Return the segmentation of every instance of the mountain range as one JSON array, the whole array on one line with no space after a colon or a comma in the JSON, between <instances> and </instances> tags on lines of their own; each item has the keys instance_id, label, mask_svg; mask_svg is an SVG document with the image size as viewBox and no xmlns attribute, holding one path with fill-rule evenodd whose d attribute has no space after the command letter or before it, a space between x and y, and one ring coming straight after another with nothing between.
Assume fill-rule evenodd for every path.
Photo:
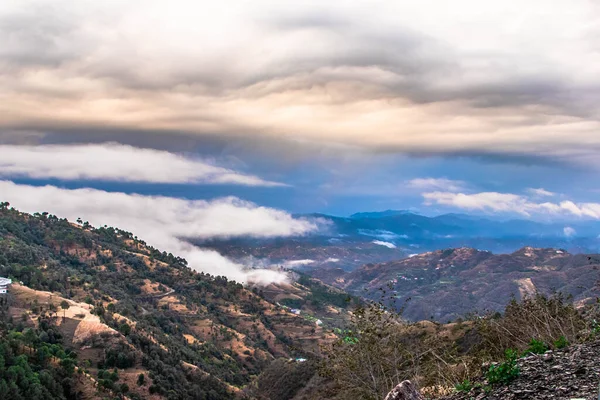
<instances>
[{"instance_id":1,"label":"mountain range","mask_svg":"<svg viewBox=\"0 0 600 400\"><path fill-rule=\"evenodd\" d=\"M251 238L207 241L193 240L194 244L214 249L247 265L251 265L257 261L291 267L330 267L334 266L349 271L366 263L390 261L429 251L447 248L467 247L499 253L511 253L525 246L540 248L561 248L573 253L594 253L600 251L600 222L583 220L569 223L546 223L523 219L499 220L464 214L446 214L430 217L403 210L388 210L381 212L363 212L354 214L349 217L340 217L323 214L308 214L295 216L317 221L320 229L312 234L296 237L269 239L259 239Z\"/></svg>"},{"instance_id":2,"label":"mountain range","mask_svg":"<svg viewBox=\"0 0 600 400\"><path fill-rule=\"evenodd\" d=\"M404 309L404 317L413 320L431 319L444 322L458 319L475 312L502 311L512 298L521 299L539 293L550 294L557 291L574 298L578 303L593 302L599 295L598 278L600 263L600 255L571 254L562 249L525 247L509 254L496 254L471 248L452 248L427 252L399 260L380 263L368 263L350 272L337 268L312 268L309 273L319 279L349 292L379 301L383 293L394 298L396 307Z\"/></svg>"}]
</instances>

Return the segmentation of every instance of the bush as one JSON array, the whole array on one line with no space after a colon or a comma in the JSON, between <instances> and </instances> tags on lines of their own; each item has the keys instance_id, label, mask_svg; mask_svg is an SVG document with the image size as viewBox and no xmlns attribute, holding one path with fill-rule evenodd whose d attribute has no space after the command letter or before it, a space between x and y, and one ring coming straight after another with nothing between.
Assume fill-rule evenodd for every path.
<instances>
[{"instance_id":1,"label":"bush","mask_svg":"<svg viewBox=\"0 0 600 400\"><path fill-rule=\"evenodd\" d=\"M554 345L555 349L562 349L568 346L570 344L564 336L562 336L554 342Z\"/></svg>"},{"instance_id":2,"label":"bush","mask_svg":"<svg viewBox=\"0 0 600 400\"><path fill-rule=\"evenodd\" d=\"M469 392L473 387L473 385L470 380L467 379L461 382L456 385L455 386L455 390L459 392Z\"/></svg>"},{"instance_id":3,"label":"bush","mask_svg":"<svg viewBox=\"0 0 600 400\"><path fill-rule=\"evenodd\" d=\"M531 347L533 342L531 338L535 338L534 350L541 351L542 344L547 347L546 343L553 343L563 337L565 341L572 342L576 340L580 332L585 329L586 324L584 319L571 303L560 294L556 294L550 297L539 294L525 298L520 302L513 299L506 308L504 315L498 318L491 316L477 320L477 329L482 339L480 347L492 359L501 357L508 348L516 349L522 352L527 350Z\"/></svg>"},{"instance_id":4,"label":"bush","mask_svg":"<svg viewBox=\"0 0 600 400\"><path fill-rule=\"evenodd\" d=\"M531 339L529 346L524 352L523 354L525 355L534 354L542 354L546 352L550 348L543 341L535 339ZM564 338L564 335L560 337Z\"/></svg>"},{"instance_id":5,"label":"bush","mask_svg":"<svg viewBox=\"0 0 600 400\"><path fill-rule=\"evenodd\" d=\"M518 358L518 352L512 348L505 351L505 361L491 366L490 367L486 375L487 380L491 384L507 384L519 376L520 372L516 362Z\"/></svg>"},{"instance_id":6,"label":"bush","mask_svg":"<svg viewBox=\"0 0 600 400\"><path fill-rule=\"evenodd\" d=\"M333 379L341 389L341 395L349 398L372 399L382 399L399 382L409 379L414 381L419 387L432 386L452 389L457 384L467 379L470 371L474 370L471 358L460 356L453 342L446 336L431 332L423 324L405 322L398 314L388 311L379 302L364 306L360 306L354 311L349 329L336 331L339 336L337 341L325 348L325 357L320 370L320 374Z\"/></svg>"}]
</instances>

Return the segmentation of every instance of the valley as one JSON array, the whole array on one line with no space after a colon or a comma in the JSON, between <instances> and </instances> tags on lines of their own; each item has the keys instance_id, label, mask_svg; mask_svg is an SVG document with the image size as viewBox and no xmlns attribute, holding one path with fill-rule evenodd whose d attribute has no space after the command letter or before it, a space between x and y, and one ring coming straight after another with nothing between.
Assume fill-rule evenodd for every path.
<instances>
[{"instance_id":1,"label":"valley","mask_svg":"<svg viewBox=\"0 0 600 400\"><path fill-rule=\"evenodd\" d=\"M62 348L73 369L56 372L68 376L62 388L80 399L96 399L113 396L131 399L280 399L335 399L344 391L336 374L329 376L323 360L336 360L342 348L358 344L355 334L366 335L360 317L367 310L375 315L385 307L402 313L398 333L400 342L438 348L451 363L469 356L481 340L472 334L478 323L472 316L503 312L509 303L559 291L581 307L595 302L600 293L597 283L600 255L571 254L564 249L524 247L506 255L465 247L444 249L406 255L399 247L383 246L372 241L335 243L323 248L311 237L273 241L252 247L253 241L221 242L218 249L232 257L264 257L281 262L259 264L287 275L287 281L260 285L247 285L192 270L183 258L158 250L128 232L106 226L98 228L61 219L46 213L26 214L5 205L0 210L0 275L13 280L2 309L3 334L21 338L27 332L37 332L33 346L46 346L47 337ZM435 386L446 379L431 372L421 382ZM290 259L315 262L290 263Z\"/></svg>"}]
</instances>

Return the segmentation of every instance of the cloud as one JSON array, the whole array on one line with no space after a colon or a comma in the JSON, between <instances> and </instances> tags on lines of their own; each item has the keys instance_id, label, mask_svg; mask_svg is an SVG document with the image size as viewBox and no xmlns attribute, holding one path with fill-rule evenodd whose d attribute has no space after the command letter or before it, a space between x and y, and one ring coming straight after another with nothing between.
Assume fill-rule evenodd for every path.
<instances>
[{"instance_id":1,"label":"cloud","mask_svg":"<svg viewBox=\"0 0 600 400\"><path fill-rule=\"evenodd\" d=\"M138 148L114 143L102 144L21 146L11 145L0 145L0 176L10 177L53 178L64 180L92 180L163 183L193 183L230 184L252 186L286 186L283 184L264 180L256 176L243 174L233 170L214 165L204 160L158 150Z\"/></svg>"},{"instance_id":2,"label":"cloud","mask_svg":"<svg viewBox=\"0 0 600 400\"><path fill-rule=\"evenodd\" d=\"M372 241L372 243L378 245L386 247L391 249L395 249L397 246L394 244L390 242L375 240L376 241Z\"/></svg>"},{"instance_id":3,"label":"cloud","mask_svg":"<svg viewBox=\"0 0 600 400\"><path fill-rule=\"evenodd\" d=\"M404 239L408 239L408 236L404 234L398 234L391 231L378 229L376 230L362 229L358 229L357 232L361 235L369 236L385 240L392 240L401 238Z\"/></svg>"},{"instance_id":4,"label":"cloud","mask_svg":"<svg viewBox=\"0 0 600 400\"><path fill-rule=\"evenodd\" d=\"M315 263L315 260L309 259L302 259L298 260L291 260L284 263L286 267L292 268L300 266L309 265Z\"/></svg>"},{"instance_id":5,"label":"cloud","mask_svg":"<svg viewBox=\"0 0 600 400\"><path fill-rule=\"evenodd\" d=\"M265 270L249 270L214 251L199 248L187 242L185 238L224 238L240 236L264 237L304 235L317 229L317 222L311 220L294 218L286 212L261 206L232 197L222 198L209 201L180 199L160 196L147 196L88 189L69 190L51 186L40 187L16 184L8 181L0 181L0 198L22 211L31 213L44 211L73 220L80 217L95 226L106 225L117 227L131 232L155 247L186 258L191 268L217 275L223 275L241 282L256 281L262 282L286 279L283 275Z\"/></svg>"},{"instance_id":6,"label":"cloud","mask_svg":"<svg viewBox=\"0 0 600 400\"><path fill-rule=\"evenodd\" d=\"M526 191L535 196L542 197L552 197L556 195L556 193L548 191L542 188L528 188Z\"/></svg>"},{"instance_id":7,"label":"cloud","mask_svg":"<svg viewBox=\"0 0 600 400\"><path fill-rule=\"evenodd\" d=\"M528 214L529 210L533 204L528 202L527 198L522 196L508 193L488 192L484 192L472 194L445 192L428 192L430 193L422 193L426 204L430 205L434 203L444 205L452 206L463 209L499 212L516 212L524 214Z\"/></svg>"},{"instance_id":8,"label":"cloud","mask_svg":"<svg viewBox=\"0 0 600 400\"><path fill-rule=\"evenodd\" d=\"M570 227L566 226L568 227L564 227L563 232L565 237L569 238L574 236L576 235L576 231L574 228Z\"/></svg>"},{"instance_id":9,"label":"cloud","mask_svg":"<svg viewBox=\"0 0 600 400\"><path fill-rule=\"evenodd\" d=\"M193 135L244 135L253 139L284 138L326 144L344 144L377 151L423 154L532 156L588 164L600 149L600 80L597 37L600 8L591 1L511 1L492 4L475 0L402 2L384 2L375 7L365 0L349 3L309 1L297 4L261 0L231 4L184 1L132 0L127 2L55 1L1 2L0 16L0 128L24 131L74 129L138 130L168 135L178 131Z\"/></svg>"},{"instance_id":10,"label":"cloud","mask_svg":"<svg viewBox=\"0 0 600 400\"><path fill-rule=\"evenodd\" d=\"M500 213L516 213L527 216L530 216L534 214L556 216L575 216L585 218L600 219L600 203L578 203L568 200L557 203L549 202L536 202L525 196L510 193L488 192L483 192L471 194L462 193L440 192L429 192L422 194L426 205L436 204L450 206L462 209Z\"/></svg>"},{"instance_id":11,"label":"cloud","mask_svg":"<svg viewBox=\"0 0 600 400\"><path fill-rule=\"evenodd\" d=\"M458 180L452 180L444 178L416 178L411 180L407 181L407 185L412 188L428 191L432 190L443 191L455 192L465 189L466 183L462 181Z\"/></svg>"}]
</instances>

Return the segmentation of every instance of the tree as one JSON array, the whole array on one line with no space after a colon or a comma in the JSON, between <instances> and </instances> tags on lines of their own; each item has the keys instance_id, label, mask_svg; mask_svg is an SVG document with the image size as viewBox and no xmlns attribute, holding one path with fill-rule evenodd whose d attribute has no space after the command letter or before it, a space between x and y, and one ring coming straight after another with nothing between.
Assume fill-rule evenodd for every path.
<instances>
[{"instance_id":1,"label":"tree","mask_svg":"<svg viewBox=\"0 0 600 400\"><path fill-rule=\"evenodd\" d=\"M129 335L131 331L131 327L126 323L124 321L118 328L118 329L123 335L127 336Z\"/></svg>"},{"instance_id":2,"label":"tree","mask_svg":"<svg viewBox=\"0 0 600 400\"><path fill-rule=\"evenodd\" d=\"M30 328L28 328L23 331L23 337L25 341L25 343L29 346L30 354L32 354L34 347L35 344L38 339L38 337L34 330Z\"/></svg>"},{"instance_id":3,"label":"tree","mask_svg":"<svg viewBox=\"0 0 600 400\"><path fill-rule=\"evenodd\" d=\"M70 303L65 300L63 300L60 304L60 305L63 310L63 319L66 318L66 310L70 308Z\"/></svg>"},{"instance_id":4,"label":"tree","mask_svg":"<svg viewBox=\"0 0 600 400\"><path fill-rule=\"evenodd\" d=\"M141 372L138 376L137 381L137 385L140 386L144 385L145 381L145 375L142 373Z\"/></svg>"}]
</instances>

